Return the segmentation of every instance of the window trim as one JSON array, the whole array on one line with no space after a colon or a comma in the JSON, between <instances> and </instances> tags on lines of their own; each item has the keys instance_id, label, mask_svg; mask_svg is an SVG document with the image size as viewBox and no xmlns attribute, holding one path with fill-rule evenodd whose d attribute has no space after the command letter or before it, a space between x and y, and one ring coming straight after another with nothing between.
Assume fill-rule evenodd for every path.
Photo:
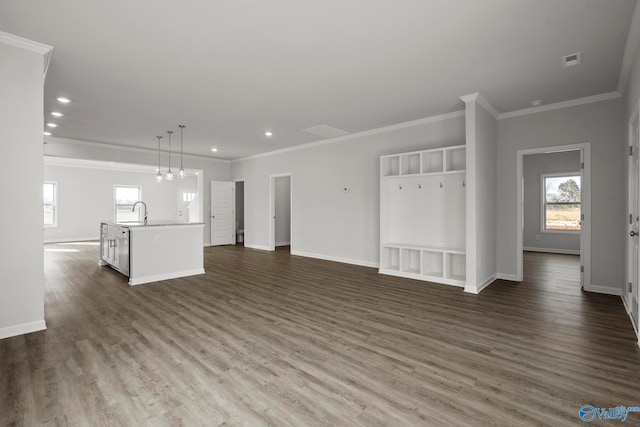
<instances>
[{"instance_id":1,"label":"window trim","mask_svg":"<svg viewBox=\"0 0 640 427\"><path fill-rule=\"evenodd\" d=\"M546 229L546 192L545 179L553 177L568 177L579 176L581 179L580 185L581 195L581 202L579 203L574 202L562 203L563 204L578 204L581 208L581 215L583 212L582 202L583 182L582 171L570 171L566 172L542 173L540 183L541 190L540 205L540 233L557 234L579 235L582 231L582 223L580 230L560 230Z\"/></svg>"},{"instance_id":2,"label":"window trim","mask_svg":"<svg viewBox=\"0 0 640 427\"><path fill-rule=\"evenodd\" d=\"M58 202L58 185L57 181L43 181L43 187L45 184L49 184L53 185L53 200L52 204L53 210L53 224L44 224L44 217L43 218L43 228L58 228L58 209L59 211ZM45 206L44 201L44 194L43 194L43 211ZM42 215L44 216L44 210ZM43 193L44 193L44 188L43 189Z\"/></svg>"},{"instance_id":3,"label":"window trim","mask_svg":"<svg viewBox=\"0 0 640 427\"><path fill-rule=\"evenodd\" d=\"M138 200L142 200L142 185L126 185L114 184L113 201L113 217L115 223L124 223L122 224L137 222L135 221L122 221L118 222L117 214L118 210L118 206L121 206L117 202L117 188L134 188L138 189L139 196ZM141 209L138 212L138 222L143 222L142 216Z\"/></svg>"}]
</instances>

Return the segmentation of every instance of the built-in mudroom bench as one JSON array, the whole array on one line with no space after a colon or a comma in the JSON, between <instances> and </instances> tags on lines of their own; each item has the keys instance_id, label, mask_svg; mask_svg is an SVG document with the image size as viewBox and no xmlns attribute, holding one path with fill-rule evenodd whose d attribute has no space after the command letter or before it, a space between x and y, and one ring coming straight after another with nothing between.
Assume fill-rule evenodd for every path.
<instances>
[{"instance_id":1,"label":"built-in mudroom bench","mask_svg":"<svg viewBox=\"0 0 640 427\"><path fill-rule=\"evenodd\" d=\"M466 151L464 145L382 156L380 162L380 273L464 287L466 278L466 235L465 231L466 215Z\"/></svg>"}]
</instances>

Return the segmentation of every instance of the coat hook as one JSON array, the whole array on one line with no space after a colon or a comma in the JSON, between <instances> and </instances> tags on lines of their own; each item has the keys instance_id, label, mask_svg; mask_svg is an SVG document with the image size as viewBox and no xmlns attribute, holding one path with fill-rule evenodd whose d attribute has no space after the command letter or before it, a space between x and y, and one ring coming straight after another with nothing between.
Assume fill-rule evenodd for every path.
<instances>
[{"instance_id":1,"label":"coat hook","mask_svg":"<svg viewBox=\"0 0 640 427\"><path fill-rule=\"evenodd\" d=\"M441 189L442 187L443 189L443 185L441 181L439 185Z\"/></svg>"},{"instance_id":2,"label":"coat hook","mask_svg":"<svg viewBox=\"0 0 640 427\"><path fill-rule=\"evenodd\" d=\"M418 183L418 189L421 189L422 188L420 183Z\"/></svg>"},{"instance_id":3,"label":"coat hook","mask_svg":"<svg viewBox=\"0 0 640 427\"><path fill-rule=\"evenodd\" d=\"M462 187L466 187L466 183L463 179L462 183Z\"/></svg>"},{"instance_id":4,"label":"coat hook","mask_svg":"<svg viewBox=\"0 0 640 427\"><path fill-rule=\"evenodd\" d=\"M402 191L402 186L401 185L398 186L400 191L401 189Z\"/></svg>"}]
</instances>

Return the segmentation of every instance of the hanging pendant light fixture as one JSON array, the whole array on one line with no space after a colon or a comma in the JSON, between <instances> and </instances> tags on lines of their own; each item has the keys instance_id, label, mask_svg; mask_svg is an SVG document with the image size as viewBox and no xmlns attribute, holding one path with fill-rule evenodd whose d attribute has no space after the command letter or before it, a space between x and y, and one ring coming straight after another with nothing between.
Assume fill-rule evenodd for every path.
<instances>
[{"instance_id":1,"label":"hanging pendant light fixture","mask_svg":"<svg viewBox=\"0 0 640 427\"><path fill-rule=\"evenodd\" d=\"M178 174L180 178L184 178L185 176L185 171L183 167L183 129L187 126L183 125L178 125L180 129L181 142L180 155L180 167L179 172Z\"/></svg>"},{"instance_id":2,"label":"hanging pendant light fixture","mask_svg":"<svg viewBox=\"0 0 640 427\"><path fill-rule=\"evenodd\" d=\"M156 181L161 182L162 182L162 172L160 172L160 140L163 138L160 136L156 136L157 139L158 137L158 172L156 175Z\"/></svg>"},{"instance_id":3,"label":"hanging pendant light fixture","mask_svg":"<svg viewBox=\"0 0 640 427\"><path fill-rule=\"evenodd\" d=\"M169 137L169 147L168 154L169 158L168 163L168 170L165 175L165 179L168 181L172 181L174 178L173 172L172 172L170 164L171 158L171 135L174 131L165 131L168 133Z\"/></svg>"}]
</instances>

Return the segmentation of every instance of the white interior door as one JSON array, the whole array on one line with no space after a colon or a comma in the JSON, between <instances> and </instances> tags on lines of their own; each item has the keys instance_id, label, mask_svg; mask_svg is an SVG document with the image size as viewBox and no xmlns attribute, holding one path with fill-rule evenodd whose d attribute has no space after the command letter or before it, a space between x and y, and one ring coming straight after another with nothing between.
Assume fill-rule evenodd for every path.
<instances>
[{"instance_id":1,"label":"white interior door","mask_svg":"<svg viewBox=\"0 0 640 427\"><path fill-rule=\"evenodd\" d=\"M275 251L276 243L285 244L284 240L287 244L291 244L291 237L292 205L293 201L292 196L292 173L283 173L285 174L271 175L270 180L270 240L269 249ZM288 200L285 204L285 206L281 206L277 209L278 202L279 197L281 197ZM286 228L286 230L279 230L283 233L276 233L278 228ZM278 195L278 189L287 194ZM277 243L276 236L278 234L281 241Z\"/></svg>"},{"instance_id":2,"label":"white interior door","mask_svg":"<svg viewBox=\"0 0 640 427\"><path fill-rule=\"evenodd\" d=\"M580 236L579 240L580 250L580 288L585 289L585 245L585 236L584 227L587 225L585 219L585 210L584 206L585 196L585 175L584 171L585 157L585 153L582 148L580 151L580 202Z\"/></svg>"},{"instance_id":3,"label":"white interior door","mask_svg":"<svg viewBox=\"0 0 640 427\"><path fill-rule=\"evenodd\" d=\"M628 284L625 295L631 309L631 314L636 330L640 330L640 320L638 314L640 304L638 296L639 265L640 263L640 237L637 235L640 230L640 160L638 115L636 115L630 127L631 136L630 141L629 174L629 214L627 231L628 233L627 256L627 263L628 269L627 274Z\"/></svg>"},{"instance_id":4,"label":"white interior door","mask_svg":"<svg viewBox=\"0 0 640 427\"><path fill-rule=\"evenodd\" d=\"M211 245L226 245L235 243L235 183L224 181L211 181Z\"/></svg>"}]
</instances>

